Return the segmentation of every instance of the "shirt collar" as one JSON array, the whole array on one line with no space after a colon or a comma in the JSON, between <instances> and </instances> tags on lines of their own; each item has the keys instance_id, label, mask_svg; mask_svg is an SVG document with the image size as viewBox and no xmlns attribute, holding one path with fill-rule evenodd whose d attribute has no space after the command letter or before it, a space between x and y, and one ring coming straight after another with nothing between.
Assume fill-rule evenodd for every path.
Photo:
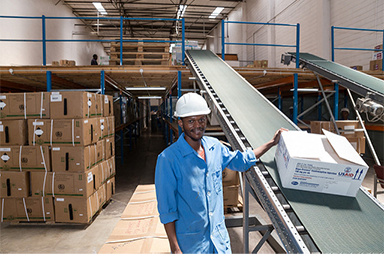
<instances>
[{"instance_id":1,"label":"shirt collar","mask_svg":"<svg viewBox=\"0 0 384 256\"><path fill-rule=\"evenodd\" d=\"M177 142L178 146L183 157L184 157L189 154L197 152L188 144L188 143L185 139L185 135L186 134L182 133ZM209 150L214 147L214 144L212 140L207 140L207 139L204 135L202 138L202 144L204 148L205 151Z\"/></svg>"}]
</instances>

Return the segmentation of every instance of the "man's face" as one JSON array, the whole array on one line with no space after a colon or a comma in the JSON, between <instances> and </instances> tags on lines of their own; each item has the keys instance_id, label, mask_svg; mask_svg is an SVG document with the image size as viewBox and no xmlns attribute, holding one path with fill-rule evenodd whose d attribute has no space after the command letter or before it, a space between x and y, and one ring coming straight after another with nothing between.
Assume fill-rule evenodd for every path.
<instances>
[{"instance_id":1,"label":"man's face","mask_svg":"<svg viewBox=\"0 0 384 256\"><path fill-rule=\"evenodd\" d=\"M341 114L344 120L345 118L345 121L348 117L349 113L345 111L342 111Z\"/></svg>"},{"instance_id":2,"label":"man's face","mask_svg":"<svg viewBox=\"0 0 384 256\"><path fill-rule=\"evenodd\" d=\"M183 128L185 135L187 136L194 141L199 141L203 136L203 132L204 134L207 124L207 120L205 115L201 115L197 116L194 116L181 118L178 122L179 126Z\"/></svg>"}]
</instances>

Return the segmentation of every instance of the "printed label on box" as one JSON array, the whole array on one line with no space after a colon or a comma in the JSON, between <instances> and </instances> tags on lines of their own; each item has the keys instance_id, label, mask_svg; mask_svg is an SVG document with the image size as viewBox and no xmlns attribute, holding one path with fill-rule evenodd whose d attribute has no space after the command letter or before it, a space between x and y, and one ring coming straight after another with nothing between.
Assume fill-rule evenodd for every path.
<instances>
[{"instance_id":1,"label":"printed label on box","mask_svg":"<svg viewBox=\"0 0 384 256\"><path fill-rule=\"evenodd\" d=\"M56 198L56 201L64 202L64 198Z\"/></svg>"},{"instance_id":2,"label":"printed label on box","mask_svg":"<svg viewBox=\"0 0 384 256\"><path fill-rule=\"evenodd\" d=\"M50 100L52 101L50 102L61 102L62 100L62 95L60 94L51 94Z\"/></svg>"},{"instance_id":3,"label":"printed label on box","mask_svg":"<svg viewBox=\"0 0 384 256\"><path fill-rule=\"evenodd\" d=\"M60 147L54 147L53 146L52 151L60 151Z\"/></svg>"},{"instance_id":4,"label":"printed label on box","mask_svg":"<svg viewBox=\"0 0 384 256\"><path fill-rule=\"evenodd\" d=\"M11 148L0 148L0 152L10 152L11 150Z\"/></svg>"},{"instance_id":5,"label":"printed label on box","mask_svg":"<svg viewBox=\"0 0 384 256\"><path fill-rule=\"evenodd\" d=\"M33 122L33 125L36 126L40 126L44 125L44 122Z\"/></svg>"},{"instance_id":6,"label":"printed label on box","mask_svg":"<svg viewBox=\"0 0 384 256\"><path fill-rule=\"evenodd\" d=\"M93 176L92 172L89 172L88 175L87 179L88 183L92 182L93 180Z\"/></svg>"},{"instance_id":7,"label":"printed label on box","mask_svg":"<svg viewBox=\"0 0 384 256\"><path fill-rule=\"evenodd\" d=\"M3 110L1 109L5 108L6 104L5 102L0 102L0 109Z\"/></svg>"},{"instance_id":8,"label":"printed label on box","mask_svg":"<svg viewBox=\"0 0 384 256\"><path fill-rule=\"evenodd\" d=\"M3 129L3 125L0 125L0 132L1 132L5 131Z\"/></svg>"}]
</instances>

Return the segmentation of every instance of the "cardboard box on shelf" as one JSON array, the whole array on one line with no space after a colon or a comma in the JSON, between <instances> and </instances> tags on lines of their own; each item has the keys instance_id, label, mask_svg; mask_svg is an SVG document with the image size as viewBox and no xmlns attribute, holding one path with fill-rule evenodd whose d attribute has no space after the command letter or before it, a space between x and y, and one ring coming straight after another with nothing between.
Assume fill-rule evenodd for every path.
<instances>
[{"instance_id":1,"label":"cardboard box on shelf","mask_svg":"<svg viewBox=\"0 0 384 256\"><path fill-rule=\"evenodd\" d=\"M351 69L362 71L363 70L363 66L357 65L359 66L352 66L349 68L353 68Z\"/></svg>"},{"instance_id":2,"label":"cardboard box on shelf","mask_svg":"<svg viewBox=\"0 0 384 256\"><path fill-rule=\"evenodd\" d=\"M67 91L65 92L52 92L50 96L50 105L51 119L80 118L88 118L93 116L91 115L96 113L95 107L96 103L96 94L87 92L71 91Z\"/></svg>"},{"instance_id":3,"label":"cardboard box on shelf","mask_svg":"<svg viewBox=\"0 0 384 256\"><path fill-rule=\"evenodd\" d=\"M382 59L380 60L371 60L370 63L370 70L373 71L377 71L377 70L381 71L382 69L383 60Z\"/></svg>"},{"instance_id":4,"label":"cardboard box on shelf","mask_svg":"<svg viewBox=\"0 0 384 256\"><path fill-rule=\"evenodd\" d=\"M28 141L28 137L27 120L3 120L1 121L0 122L0 138L1 146L26 145Z\"/></svg>"},{"instance_id":5,"label":"cardboard box on shelf","mask_svg":"<svg viewBox=\"0 0 384 256\"><path fill-rule=\"evenodd\" d=\"M103 117L104 111L104 95L100 94L93 93L93 101L95 105L94 112L91 113L91 117Z\"/></svg>"},{"instance_id":6,"label":"cardboard box on shelf","mask_svg":"<svg viewBox=\"0 0 384 256\"><path fill-rule=\"evenodd\" d=\"M115 155L115 142L114 138L106 138L105 141L105 150L106 156L105 154L105 159L109 159L111 157Z\"/></svg>"},{"instance_id":7,"label":"cardboard box on shelf","mask_svg":"<svg viewBox=\"0 0 384 256\"><path fill-rule=\"evenodd\" d=\"M111 95L104 95L104 101L103 112L103 116L106 117L113 116L114 114L113 109L114 111L113 104L113 96Z\"/></svg>"},{"instance_id":8,"label":"cardboard box on shelf","mask_svg":"<svg viewBox=\"0 0 384 256\"><path fill-rule=\"evenodd\" d=\"M60 145L85 146L93 143L98 140L97 135L97 127L95 118L87 118L85 119L52 119L48 120L44 119L38 119L28 120L28 131L29 145Z\"/></svg>"},{"instance_id":9,"label":"cardboard box on shelf","mask_svg":"<svg viewBox=\"0 0 384 256\"><path fill-rule=\"evenodd\" d=\"M108 179L106 183L106 201L108 201L115 193L115 177L111 177L113 178Z\"/></svg>"},{"instance_id":10,"label":"cardboard box on shelf","mask_svg":"<svg viewBox=\"0 0 384 256\"><path fill-rule=\"evenodd\" d=\"M11 146L9 147L0 147L0 170L7 171L51 171L50 157L49 146Z\"/></svg>"},{"instance_id":11,"label":"cardboard box on shelf","mask_svg":"<svg viewBox=\"0 0 384 256\"><path fill-rule=\"evenodd\" d=\"M0 185L1 183L0 192L0 198L19 198L28 197L29 195L29 186L30 182L29 177L29 172L11 171L0 171Z\"/></svg>"},{"instance_id":12,"label":"cardboard box on shelf","mask_svg":"<svg viewBox=\"0 0 384 256\"><path fill-rule=\"evenodd\" d=\"M7 198L3 200L0 200L1 209L4 209L1 213L1 221L9 222L16 221L54 221L54 206L52 197L45 197L35 198L29 197L27 198Z\"/></svg>"},{"instance_id":13,"label":"cardboard box on shelf","mask_svg":"<svg viewBox=\"0 0 384 256\"><path fill-rule=\"evenodd\" d=\"M95 196L90 196L87 198L62 197L61 197L55 197L55 221L58 223L79 223L86 224L91 221L93 216L96 212L95 206L97 204Z\"/></svg>"},{"instance_id":14,"label":"cardboard box on shelf","mask_svg":"<svg viewBox=\"0 0 384 256\"><path fill-rule=\"evenodd\" d=\"M64 59L59 61L60 66L67 66L68 64L68 60Z\"/></svg>"},{"instance_id":15,"label":"cardboard box on shelf","mask_svg":"<svg viewBox=\"0 0 384 256\"><path fill-rule=\"evenodd\" d=\"M347 140L345 137L323 130L325 135L309 134L305 132L290 131L282 133L275 155L275 159L277 164L279 174L283 187L286 188L338 195L344 196L355 197L360 186L368 170L367 165Z\"/></svg>"},{"instance_id":16,"label":"cardboard box on shelf","mask_svg":"<svg viewBox=\"0 0 384 256\"><path fill-rule=\"evenodd\" d=\"M374 52L372 58L372 60L379 60L383 59L382 53L383 54L382 52Z\"/></svg>"},{"instance_id":17,"label":"cardboard box on shelf","mask_svg":"<svg viewBox=\"0 0 384 256\"><path fill-rule=\"evenodd\" d=\"M94 144L83 147L63 146L53 146L51 150L52 164L52 170L55 172L85 172L89 170L96 165L96 148Z\"/></svg>"},{"instance_id":18,"label":"cardboard box on shelf","mask_svg":"<svg viewBox=\"0 0 384 256\"><path fill-rule=\"evenodd\" d=\"M379 49L377 50L382 49L383 49L383 44L379 44L381 45L377 45L373 48L375 49Z\"/></svg>"},{"instance_id":19,"label":"cardboard box on shelf","mask_svg":"<svg viewBox=\"0 0 384 256\"><path fill-rule=\"evenodd\" d=\"M33 197L50 196L54 196L86 198L90 196L98 187L96 187L96 179L95 175L99 175L98 166L96 166L89 171L82 173L52 172L47 173L43 172L31 172L31 192ZM52 193L52 188L54 190Z\"/></svg>"},{"instance_id":20,"label":"cardboard box on shelf","mask_svg":"<svg viewBox=\"0 0 384 256\"><path fill-rule=\"evenodd\" d=\"M340 120L335 122L339 130L352 130L350 131L344 131L346 132L340 131L340 135L344 136L345 137L364 137L364 132L362 131L351 131L353 130L362 128L359 121L357 120ZM335 133L335 130L333 124L331 124L331 129L330 131Z\"/></svg>"},{"instance_id":21,"label":"cardboard box on shelf","mask_svg":"<svg viewBox=\"0 0 384 256\"><path fill-rule=\"evenodd\" d=\"M50 92L27 92L25 93L0 93L0 119L17 119L40 118L50 118L50 114L49 99Z\"/></svg>"},{"instance_id":22,"label":"cardboard box on shelf","mask_svg":"<svg viewBox=\"0 0 384 256\"><path fill-rule=\"evenodd\" d=\"M311 121L310 123L311 129L311 133L319 134L323 134L322 129L329 130L327 131L331 130L331 125L334 125L329 121Z\"/></svg>"},{"instance_id":23,"label":"cardboard box on shelf","mask_svg":"<svg viewBox=\"0 0 384 256\"><path fill-rule=\"evenodd\" d=\"M106 160L108 169L108 172L109 176L106 176L109 178L115 175L116 174L115 163L115 156L110 157L112 158Z\"/></svg>"},{"instance_id":24,"label":"cardboard box on shelf","mask_svg":"<svg viewBox=\"0 0 384 256\"><path fill-rule=\"evenodd\" d=\"M67 63L68 66L76 66L76 62L73 60L68 60Z\"/></svg>"},{"instance_id":25,"label":"cardboard box on shelf","mask_svg":"<svg viewBox=\"0 0 384 256\"><path fill-rule=\"evenodd\" d=\"M106 121L107 127L105 131L107 132L105 132L108 138L109 137L113 137L114 139L115 131L115 125L114 116L109 116L111 117L106 117L107 123Z\"/></svg>"},{"instance_id":26,"label":"cardboard box on shelf","mask_svg":"<svg viewBox=\"0 0 384 256\"><path fill-rule=\"evenodd\" d=\"M52 64L50 65L55 66L59 66L59 61L52 61Z\"/></svg>"},{"instance_id":27,"label":"cardboard box on shelf","mask_svg":"<svg viewBox=\"0 0 384 256\"><path fill-rule=\"evenodd\" d=\"M355 150L360 154L364 154L365 152L365 148L366 138L364 137L348 137L347 139Z\"/></svg>"},{"instance_id":28,"label":"cardboard box on shelf","mask_svg":"<svg viewBox=\"0 0 384 256\"><path fill-rule=\"evenodd\" d=\"M239 189L239 185L233 185L229 186L223 186L223 198L224 206L237 206L238 204Z\"/></svg>"},{"instance_id":29,"label":"cardboard box on shelf","mask_svg":"<svg viewBox=\"0 0 384 256\"><path fill-rule=\"evenodd\" d=\"M239 177L239 173L236 171L231 170L227 168L225 168L222 173L222 180L223 186L238 185L240 184Z\"/></svg>"},{"instance_id":30,"label":"cardboard box on shelf","mask_svg":"<svg viewBox=\"0 0 384 256\"><path fill-rule=\"evenodd\" d=\"M106 160L106 154L105 150L106 148L105 144L105 140L100 140L102 141L98 141L95 145L96 149L96 164L98 164L105 160Z\"/></svg>"}]
</instances>

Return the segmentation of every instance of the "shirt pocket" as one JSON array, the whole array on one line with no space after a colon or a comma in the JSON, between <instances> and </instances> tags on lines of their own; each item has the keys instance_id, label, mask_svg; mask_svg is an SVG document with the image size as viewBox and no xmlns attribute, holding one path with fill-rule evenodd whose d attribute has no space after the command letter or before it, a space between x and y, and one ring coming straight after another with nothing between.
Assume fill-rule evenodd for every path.
<instances>
[{"instance_id":1,"label":"shirt pocket","mask_svg":"<svg viewBox=\"0 0 384 256\"><path fill-rule=\"evenodd\" d=\"M230 240L228 232L226 228L225 223L223 220L222 222L218 224L215 228L215 229L218 234L219 241L220 245L219 244L220 249L224 252L228 252L226 251L230 250Z\"/></svg>"},{"instance_id":2,"label":"shirt pocket","mask_svg":"<svg viewBox=\"0 0 384 256\"><path fill-rule=\"evenodd\" d=\"M213 184L214 182L214 187L216 194L217 194L221 193L222 189L222 170L220 169L216 169L212 174Z\"/></svg>"}]
</instances>

